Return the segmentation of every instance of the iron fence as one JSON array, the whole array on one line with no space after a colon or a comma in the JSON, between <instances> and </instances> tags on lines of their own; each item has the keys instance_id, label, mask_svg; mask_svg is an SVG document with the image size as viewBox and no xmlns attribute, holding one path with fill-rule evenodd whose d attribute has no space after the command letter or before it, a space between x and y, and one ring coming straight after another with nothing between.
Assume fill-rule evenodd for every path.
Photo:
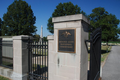
<instances>
[{"instance_id":1,"label":"iron fence","mask_svg":"<svg viewBox=\"0 0 120 80\"><path fill-rule=\"evenodd\" d=\"M41 42L35 42L31 40L29 40L28 45L28 70L29 68L28 72L29 71L28 73L29 77L28 75L28 80L48 80L48 42L47 41L43 41L43 40L42 38Z\"/></svg>"}]
</instances>

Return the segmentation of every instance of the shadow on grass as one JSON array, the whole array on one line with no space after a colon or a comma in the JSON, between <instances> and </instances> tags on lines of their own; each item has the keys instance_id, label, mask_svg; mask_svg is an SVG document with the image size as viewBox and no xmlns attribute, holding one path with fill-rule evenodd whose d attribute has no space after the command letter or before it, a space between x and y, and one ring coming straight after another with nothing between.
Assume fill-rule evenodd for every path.
<instances>
[{"instance_id":1,"label":"shadow on grass","mask_svg":"<svg viewBox=\"0 0 120 80\"><path fill-rule=\"evenodd\" d=\"M7 68L11 68L12 70L13 66L13 63L3 61L1 65L2 66Z\"/></svg>"},{"instance_id":2,"label":"shadow on grass","mask_svg":"<svg viewBox=\"0 0 120 80\"><path fill-rule=\"evenodd\" d=\"M36 71L35 69L32 76L30 76L30 80L48 80L47 74L46 74L48 71L48 67L46 67L46 66L41 68L38 64L37 66L37 67Z\"/></svg>"},{"instance_id":3,"label":"shadow on grass","mask_svg":"<svg viewBox=\"0 0 120 80\"><path fill-rule=\"evenodd\" d=\"M110 51L105 50L101 50L101 54L109 53ZM88 54L90 54L90 50L88 50Z\"/></svg>"},{"instance_id":4,"label":"shadow on grass","mask_svg":"<svg viewBox=\"0 0 120 80\"><path fill-rule=\"evenodd\" d=\"M38 66L37 64L37 68L34 72L34 74L42 75L43 74L48 71L48 67L45 66L45 67L40 68L39 64Z\"/></svg>"},{"instance_id":5,"label":"shadow on grass","mask_svg":"<svg viewBox=\"0 0 120 80\"><path fill-rule=\"evenodd\" d=\"M111 46L119 46L117 45L108 45Z\"/></svg>"},{"instance_id":6,"label":"shadow on grass","mask_svg":"<svg viewBox=\"0 0 120 80\"><path fill-rule=\"evenodd\" d=\"M9 65L2 64L2 65L10 67L13 67L13 64L9 64Z\"/></svg>"},{"instance_id":7,"label":"shadow on grass","mask_svg":"<svg viewBox=\"0 0 120 80\"><path fill-rule=\"evenodd\" d=\"M109 53L111 51L107 50L109 51L105 50L101 50L101 54Z\"/></svg>"}]
</instances>

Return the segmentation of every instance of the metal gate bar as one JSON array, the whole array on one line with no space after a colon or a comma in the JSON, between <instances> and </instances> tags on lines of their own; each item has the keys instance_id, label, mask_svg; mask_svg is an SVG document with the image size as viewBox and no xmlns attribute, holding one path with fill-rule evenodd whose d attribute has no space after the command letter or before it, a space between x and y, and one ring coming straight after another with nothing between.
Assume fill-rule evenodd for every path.
<instances>
[{"instance_id":1,"label":"metal gate bar","mask_svg":"<svg viewBox=\"0 0 120 80\"><path fill-rule=\"evenodd\" d=\"M101 28L98 28L94 31L93 32L90 36L90 70L88 80L98 80L100 76L100 72L101 58Z\"/></svg>"},{"instance_id":2,"label":"metal gate bar","mask_svg":"<svg viewBox=\"0 0 120 80\"><path fill-rule=\"evenodd\" d=\"M28 72L29 70L28 75L28 80L48 80L48 42L43 40L42 38L40 42L34 42L34 41L29 39L28 46Z\"/></svg>"}]
</instances>

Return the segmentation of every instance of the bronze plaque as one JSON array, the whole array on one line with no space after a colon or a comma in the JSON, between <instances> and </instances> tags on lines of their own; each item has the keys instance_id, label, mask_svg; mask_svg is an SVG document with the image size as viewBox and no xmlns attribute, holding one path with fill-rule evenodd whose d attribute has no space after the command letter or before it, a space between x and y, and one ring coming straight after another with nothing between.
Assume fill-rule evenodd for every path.
<instances>
[{"instance_id":1,"label":"bronze plaque","mask_svg":"<svg viewBox=\"0 0 120 80\"><path fill-rule=\"evenodd\" d=\"M76 32L75 29L66 29L64 30L58 30L58 52L64 52L71 53L75 53L75 35L76 37L75 32Z\"/></svg>"}]
</instances>

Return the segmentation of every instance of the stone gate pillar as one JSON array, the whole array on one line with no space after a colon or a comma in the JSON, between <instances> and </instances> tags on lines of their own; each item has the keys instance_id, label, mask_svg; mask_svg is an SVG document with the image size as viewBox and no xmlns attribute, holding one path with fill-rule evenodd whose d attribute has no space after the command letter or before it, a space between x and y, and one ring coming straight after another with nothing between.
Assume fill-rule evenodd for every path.
<instances>
[{"instance_id":1,"label":"stone gate pillar","mask_svg":"<svg viewBox=\"0 0 120 80\"><path fill-rule=\"evenodd\" d=\"M14 36L13 39L13 70L12 79L15 80L27 80L28 74L27 76L28 72L28 51L27 47L28 41L29 36L23 35L19 35L21 36Z\"/></svg>"},{"instance_id":2,"label":"stone gate pillar","mask_svg":"<svg viewBox=\"0 0 120 80\"><path fill-rule=\"evenodd\" d=\"M48 38L48 46L49 50L48 52L49 56L48 61L48 79L51 80L87 80L87 76L88 62L88 53L85 44L85 40L88 40L88 27L90 23L90 22L85 16L81 14L76 14L78 15L71 15L67 16L57 17L52 18L52 22L54 23L54 35L46 37Z\"/></svg>"}]
</instances>

